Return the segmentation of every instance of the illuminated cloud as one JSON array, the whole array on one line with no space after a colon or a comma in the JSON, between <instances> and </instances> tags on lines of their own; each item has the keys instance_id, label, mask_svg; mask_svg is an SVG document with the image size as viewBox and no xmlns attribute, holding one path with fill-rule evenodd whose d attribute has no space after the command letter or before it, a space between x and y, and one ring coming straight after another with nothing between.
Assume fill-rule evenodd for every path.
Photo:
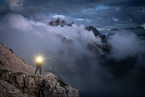
<instances>
[{"instance_id":1,"label":"illuminated cloud","mask_svg":"<svg viewBox=\"0 0 145 97\"><path fill-rule=\"evenodd\" d=\"M58 15L56 14L51 17L53 18L62 18L63 19L67 17L63 15Z\"/></svg>"},{"instance_id":2,"label":"illuminated cloud","mask_svg":"<svg viewBox=\"0 0 145 97\"><path fill-rule=\"evenodd\" d=\"M120 19L115 18L111 18L116 22L120 21L118 20Z\"/></svg>"}]
</instances>

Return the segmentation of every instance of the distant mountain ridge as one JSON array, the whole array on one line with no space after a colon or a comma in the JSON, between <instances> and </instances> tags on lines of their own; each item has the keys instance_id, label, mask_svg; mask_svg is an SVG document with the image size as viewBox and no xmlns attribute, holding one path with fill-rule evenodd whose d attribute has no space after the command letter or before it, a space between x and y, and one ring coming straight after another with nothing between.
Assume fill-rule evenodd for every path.
<instances>
[{"instance_id":1,"label":"distant mountain ridge","mask_svg":"<svg viewBox=\"0 0 145 97\"><path fill-rule=\"evenodd\" d=\"M92 51L96 54L97 57L101 58L101 57L103 50L107 51L105 50L110 50L110 45L107 44L107 39L106 35L102 35L98 29L92 26L87 27L85 29L89 31L92 31L93 32L95 37L99 37L101 40L102 44L101 45L96 43L90 44L88 44L88 49ZM48 23L50 26L59 26L60 25L62 27L67 26L71 27L74 22L70 23L72 24L67 24L64 20L60 21L62 20L58 19L55 21L53 20ZM62 43L70 43L68 44L73 43L73 40L72 39L68 40L67 38L62 35L57 35L57 37L61 38ZM60 54L63 54L63 51L60 51Z\"/></svg>"},{"instance_id":2,"label":"distant mountain ridge","mask_svg":"<svg viewBox=\"0 0 145 97\"><path fill-rule=\"evenodd\" d=\"M50 26L58 26L58 25L62 26L62 27L66 25L67 26L73 26L71 25L75 22L73 22L69 24L67 24L63 19L62 21L59 19L58 19L55 21L53 20L48 23Z\"/></svg>"}]
</instances>

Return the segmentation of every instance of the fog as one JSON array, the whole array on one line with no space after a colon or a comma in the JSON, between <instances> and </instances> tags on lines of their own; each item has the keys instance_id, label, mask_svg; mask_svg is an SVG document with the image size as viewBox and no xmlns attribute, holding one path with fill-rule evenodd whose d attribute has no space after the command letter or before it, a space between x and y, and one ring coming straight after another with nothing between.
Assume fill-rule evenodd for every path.
<instances>
[{"instance_id":1,"label":"fog","mask_svg":"<svg viewBox=\"0 0 145 97\"><path fill-rule=\"evenodd\" d=\"M141 54L145 54L145 44L144 46L145 40L143 40L138 37L137 36L136 34L132 33L129 31L119 31L119 32L112 36L111 37L108 41L109 45L110 43L112 47L110 57L112 57L117 60L121 60L126 58L130 56L134 57L135 56Z\"/></svg>"},{"instance_id":2,"label":"fog","mask_svg":"<svg viewBox=\"0 0 145 97\"><path fill-rule=\"evenodd\" d=\"M60 77L63 81L72 86L76 88L80 91L81 95L98 96L115 96L113 97L120 96L131 96L131 97L139 95L145 95L144 92L145 89L144 84L140 87L134 79L137 76L129 76L130 80L127 74L119 79L114 76L115 75L110 72L110 68L106 67L111 64L105 62L105 64L97 57L95 56L94 52L88 49L88 44L98 43L98 45L102 45L100 37L95 37L92 31L86 31L84 25L78 25L74 24L70 27L66 26L63 27L59 26L50 26L46 23L43 22L30 20L18 14L9 14L0 19L0 42L6 46L14 51L14 53L35 67L35 63L34 59L37 55L41 55L45 58L42 69L53 73ZM111 59L121 61L129 57L133 57L137 60L133 69L140 68L144 67L144 59L145 47L144 45L145 41L137 37L137 35L127 31L119 32L109 37L108 44L112 46L110 53L106 55L107 59ZM103 55L103 51L99 52ZM114 64L117 66L119 64ZM133 79L132 82L130 79Z\"/></svg>"}]
</instances>

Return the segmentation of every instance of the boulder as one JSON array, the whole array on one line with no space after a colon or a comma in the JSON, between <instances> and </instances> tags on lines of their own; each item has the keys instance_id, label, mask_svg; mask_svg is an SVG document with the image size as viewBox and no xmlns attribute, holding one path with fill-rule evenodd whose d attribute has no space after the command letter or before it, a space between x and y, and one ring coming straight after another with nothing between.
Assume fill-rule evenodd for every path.
<instances>
[{"instance_id":1,"label":"boulder","mask_svg":"<svg viewBox=\"0 0 145 97\"><path fill-rule=\"evenodd\" d=\"M35 78L28 77L27 80L27 84L30 85L34 85L35 84L34 79Z\"/></svg>"},{"instance_id":2,"label":"boulder","mask_svg":"<svg viewBox=\"0 0 145 97\"><path fill-rule=\"evenodd\" d=\"M20 84L24 83L23 79L23 75L16 75L16 80L18 84Z\"/></svg>"}]
</instances>

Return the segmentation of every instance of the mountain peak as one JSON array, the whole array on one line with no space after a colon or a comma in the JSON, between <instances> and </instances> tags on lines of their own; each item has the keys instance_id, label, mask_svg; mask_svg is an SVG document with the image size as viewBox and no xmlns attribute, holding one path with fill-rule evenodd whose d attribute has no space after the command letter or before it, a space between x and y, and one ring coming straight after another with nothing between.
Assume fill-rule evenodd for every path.
<instances>
[{"instance_id":1,"label":"mountain peak","mask_svg":"<svg viewBox=\"0 0 145 97\"><path fill-rule=\"evenodd\" d=\"M63 22L59 19L57 19L55 23L61 24Z\"/></svg>"},{"instance_id":2,"label":"mountain peak","mask_svg":"<svg viewBox=\"0 0 145 97\"><path fill-rule=\"evenodd\" d=\"M67 26L73 26L71 25L75 23L73 22L69 24L67 24L63 19L62 21L59 19L58 19L55 21L53 20L48 23L50 26L58 26L58 25L62 26L62 27L66 25Z\"/></svg>"}]
</instances>

